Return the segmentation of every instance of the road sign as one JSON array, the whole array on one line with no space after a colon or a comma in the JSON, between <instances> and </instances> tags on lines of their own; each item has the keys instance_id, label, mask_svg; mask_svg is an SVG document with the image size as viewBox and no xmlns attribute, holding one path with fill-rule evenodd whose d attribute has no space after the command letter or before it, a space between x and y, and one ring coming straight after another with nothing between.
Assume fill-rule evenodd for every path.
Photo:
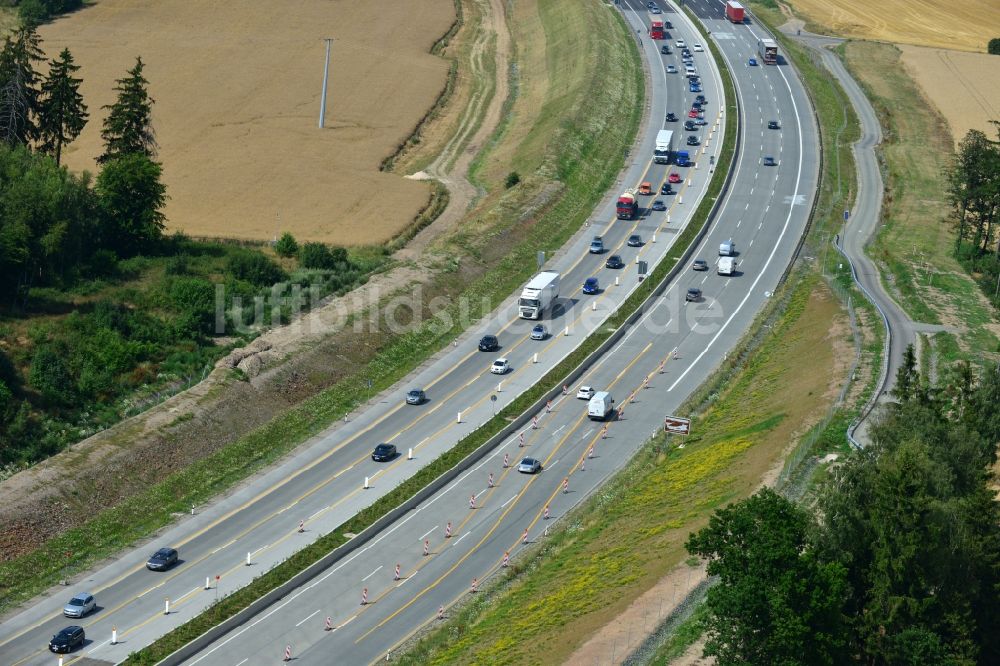
<instances>
[{"instance_id":1,"label":"road sign","mask_svg":"<svg viewBox=\"0 0 1000 666\"><path fill-rule=\"evenodd\" d=\"M690 434L690 419L671 416L667 416L664 425L665 432L672 434Z\"/></svg>"}]
</instances>

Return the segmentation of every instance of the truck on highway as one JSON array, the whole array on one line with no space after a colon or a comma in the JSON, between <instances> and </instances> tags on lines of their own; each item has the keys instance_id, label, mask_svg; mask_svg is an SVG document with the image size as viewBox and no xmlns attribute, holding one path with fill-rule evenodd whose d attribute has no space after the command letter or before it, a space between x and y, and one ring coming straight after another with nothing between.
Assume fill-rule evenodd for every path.
<instances>
[{"instance_id":1,"label":"truck on highway","mask_svg":"<svg viewBox=\"0 0 1000 666\"><path fill-rule=\"evenodd\" d=\"M588 404L588 419L602 421L607 420L613 415L614 409L614 400L610 393L606 391L598 391L590 400Z\"/></svg>"},{"instance_id":2,"label":"truck on highway","mask_svg":"<svg viewBox=\"0 0 1000 666\"><path fill-rule=\"evenodd\" d=\"M690 156L688 151L684 150L680 150L675 152L675 164L678 166L685 167L690 165Z\"/></svg>"},{"instance_id":3,"label":"truck on highway","mask_svg":"<svg viewBox=\"0 0 1000 666\"><path fill-rule=\"evenodd\" d=\"M728 0L726 4L725 13L726 18L733 23L742 24L744 21L745 13L745 9L742 4L733 0Z\"/></svg>"},{"instance_id":4,"label":"truck on highway","mask_svg":"<svg viewBox=\"0 0 1000 666\"><path fill-rule=\"evenodd\" d=\"M778 48L776 43L773 39L763 38L758 40L758 53L764 64L776 64L777 62Z\"/></svg>"},{"instance_id":5,"label":"truck on highway","mask_svg":"<svg viewBox=\"0 0 1000 666\"><path fill-rule=\"evenodd\" d=\"M617 200L616 207L616 215L617 219L624 219L629 220L634 218L638 212L638 204L636 200L635 191L631 189L623 192Z\"/></svg>"},{"instance_id":6,"label":"truck on highway","mask_svg":"<svg viewBox=\"0 0 1000 666\"><path fill-rule=\"evenodd\" d=\"M524 287L518 302L519 316L524 319L540 319L544 310L550 306L559 297L559 273L546 271L538 274Z\"/></svg>"},{"instance_id":7,"label":"truck on highway","mask_svg":"<svg viewBox=\"0 0 1000 666\"><path fill-rule=\"evenodd\" d=\"M734 274L735 270L736 262L735 258L728 256L724 256L719 259L717 267L717 271L718 275L730 276Z\"/></svg>"},{"instance_id":8,"label":"truck on highway","mask_svg":"<svg viewBox=\"0 0 1000 666\"><path fill-rule=\"evenodd\" d=\"M664 22L661 16L654 14L649 14L649 34L651 39L656 40L660 40L665 39Z\"/></svg>"},{"instance_id":9,"label":"truck on highway","mask_svg":"<svg viewBox=\"0 0 1000 666\"><path fill-rule=\"evenodd\" d=\"M735 247L735 243L730 239L721 243L719 249L719 257L733 257L736 252Z\"/></svg>"},{"instance_id":10,"label":"truck on highway","mask_svg":"<svg viewBox=\"0 0 1000 666\"><path fill-rule=\"evenodd\" d=\"M658 164L668 164L669 162L672 145L673 131L669 130L659 130L656 136L654 151L654 162Z\"/></svg>"}]
</instances>

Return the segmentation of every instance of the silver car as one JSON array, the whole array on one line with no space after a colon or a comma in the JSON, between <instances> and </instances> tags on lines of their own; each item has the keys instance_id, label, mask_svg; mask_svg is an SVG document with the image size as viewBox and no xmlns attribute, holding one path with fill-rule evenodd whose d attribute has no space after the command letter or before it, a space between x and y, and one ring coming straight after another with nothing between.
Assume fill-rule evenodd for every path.
<instances>
[{"instance_id":1,"label":"silver car","mask_svg":"<svg viewBox=\"0 0 1000 666\"><path fill-rule=\"evenodd\" d=\"M80 618L92 611L96 606L96 601L94 596L88 593L79 593L72 598L63 609L63 614L67 617Z\"/></svg>"},{"instance_id":2,"label":"silver car","mask_svg":"<svg viewBox=\"0 0 1000 666\"><path fill-rule=\"evenodd\" d=\"M518 473L534 474L542 470L542 466L539 460L532 458L523 458L518 466Z\"/></svg>"}]
</instances>

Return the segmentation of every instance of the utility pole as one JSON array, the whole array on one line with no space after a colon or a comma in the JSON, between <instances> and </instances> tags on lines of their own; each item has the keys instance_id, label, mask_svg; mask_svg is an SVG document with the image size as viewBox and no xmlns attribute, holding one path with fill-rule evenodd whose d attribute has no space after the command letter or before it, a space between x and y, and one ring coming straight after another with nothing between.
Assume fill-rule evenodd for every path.
<instances>
[{"instance_id":1,"label":"utility pole","mask_svg":"<svg viewBox=\"0 0 1000 666\"><path fill-rule=\"evenodd\" d=\"M323 82L321 97L321 105L318 126L320 129L324 128L325 117L328 86L328 77L330 58L331 45L333 40L332 38L325 38L326 48L326 53L324 69Z\"/></svg>"}]
</instances>

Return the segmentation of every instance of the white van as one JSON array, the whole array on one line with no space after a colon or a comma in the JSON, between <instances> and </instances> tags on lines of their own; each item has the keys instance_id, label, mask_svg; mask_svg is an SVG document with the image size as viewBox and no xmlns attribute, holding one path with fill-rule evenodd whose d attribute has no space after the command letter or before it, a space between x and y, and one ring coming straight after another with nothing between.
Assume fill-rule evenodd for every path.
<instances>
[{"instance_id":1,"label":"white van","mask_svg":"<svg viewBox=\"0 0 1000 666\"><path fill-rule=\"evenodd\" d=\"M735 243L730 239L721 243L719 249L719 256L726 257L731 257L735 255Z\"/></svg>"},{"instance_id":2,"label":"white van","mask_svg":"<svg viewBox=\"0 0 1000 666\"><path fill-rule=\"evenodd\" d=\"M590 400L588 404L588 418L591 420L607 420L613 414L614 408L614 400L610 393L606 391L598 391Z\"/></svg>"}]
</instances>

